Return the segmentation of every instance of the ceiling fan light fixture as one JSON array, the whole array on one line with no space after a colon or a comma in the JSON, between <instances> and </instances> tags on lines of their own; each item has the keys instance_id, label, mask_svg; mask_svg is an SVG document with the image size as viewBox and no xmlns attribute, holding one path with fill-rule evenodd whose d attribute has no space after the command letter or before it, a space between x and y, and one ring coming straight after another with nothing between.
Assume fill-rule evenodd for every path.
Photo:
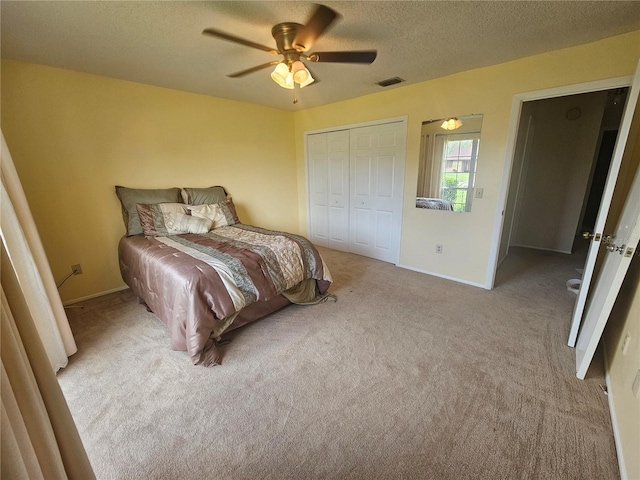
<instances>
[{"instance_id":1,"label":"ceiling fan light fixture","mask_svg":"<svg viewBox=\"0 0 640 480\"><path fill-rule=\"evenodd\" d=\"M299 61L294 62L291 69L293 73L293 80L299 84L300 88L303 88L315 81L311 73L302 62L298 60Z\"/></svg>"},{"instance_id":2,"label":"ceiling fan light fixture","mask_svg":"<svg viewBox=\"0 0 640 480\"><path fill-rule=\"evenodd\" d=\"M446 130L454 130L460 128L463 124L458 118L454 117L442 121L444 122L441 124L441 128L445 129Z\"/></svg>"},{"instance_id":3,"label":"ceiling fan light fixture","mask_svg":"<svg viewBox=\"0 0 640 480\"><path fill-rule=\"evenodd\" d=\"M301 61L297 60L291 64L291 68L287 62L280 62L271 74L271 78L280 86L287 89L294 89L296 82L302 88L314 82L315 81L310 72Z\"/></svg>"},{"instance_id":4,"label":"ceiling fan light fixture","mask_svg":"<svg viewBox=\"0 0 640 480\"><path fill-rule=\"evenodd\" d=\"M284 88L289 89L294 89L294 85L293 76L290 71L286 78Z\"/></svg>"},{"instance_id":5,"label":"ceiling fan light fixture","mask_svg":"<svg viewBox=\"0 0 640 480\"><path fill-rule=\"evenodd\" d=\"M271 74L271 77L275 83L284 88L289 89L294 89L293 76L290 71L286 63L282 62L279 63Z\"/></svg>"},{"instance_id":6,"label":"ceiling fan light fixture","mask_svg":"<svg viewBox=\"0 0 640 480\"><path fill-rule=\"evenodd\" d=\"M315 81L315 80L311 75L309 72L308 78L303 82L299 84L301 89L309 85Z\"/></svg>"},{"instance_id":7,"label":"ceiling fan light fixture","mask_svg":"<svg viewBox=\"0 0 640 480\"><path fill-rule=\"evenodd\" d=\"M301 84L305 83L308 79L310 77L310 73L305 66L301 61L298 60L292 63L291 71L293 74L293 79L296 83Z\"/></svg>"}]
</instances>

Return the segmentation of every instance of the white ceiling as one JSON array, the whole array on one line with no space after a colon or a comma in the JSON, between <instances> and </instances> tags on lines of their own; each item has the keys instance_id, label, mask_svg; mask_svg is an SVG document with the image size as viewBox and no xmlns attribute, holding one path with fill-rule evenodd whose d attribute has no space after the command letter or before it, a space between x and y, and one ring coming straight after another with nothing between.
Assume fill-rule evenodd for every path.
<instances>
[{"instance_id":1,"label":"white ceiling","mask_svg":"<svg viewBox=\"0 0 640 480\"><path fill-rule=\"evenodd\" d=\"M225 75L279 58L262 51L202 35L203 28L212 27L267 46L276 46L271 34L272 25L287 21L305 24L314 7L312 2L286 1L219 1L211 2L177 1L3 1L1 5L1 57L96 74L153 85L291 110L299 110L382 91L377 82L395 76L403 78L406 83L386 88L391 89L462 71L584 43L640 29L640 1L328 1L323 3L343 15L315 44L312 51L358 50L377 49L378 57L372 65L330 64L313 64L309 67L320 82L299 91L299 104L293 105L293 93L278 86L270 79L270 68L233 80Z\"/></svg>"}]
</instances>

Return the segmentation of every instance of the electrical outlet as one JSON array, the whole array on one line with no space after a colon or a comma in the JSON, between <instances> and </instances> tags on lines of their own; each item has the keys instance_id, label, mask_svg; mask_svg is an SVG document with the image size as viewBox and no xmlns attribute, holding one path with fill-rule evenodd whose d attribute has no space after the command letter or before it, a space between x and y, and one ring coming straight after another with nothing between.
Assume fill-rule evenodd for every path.
<instances>
[{"instance_id":1,"label":"electrical outlet","mask_svg":"<svg viewBox=\"0 0 640 480\"><path fill-rule=\"evenodd\" d=\"M71 266L72 272L73 275L77 275L82 274L82 269L80 264L76 264Z\"/></svg>"},{"instance_id":2,"label":"electrical outlet","mask_svg":"<svg viewBox=\"0 0 640 480\"><path fill-rule=\"evenodd\" d=\"M438 254L442 254L443 252L443 245L441 244L436 244L436 253Z\"/></svg>"},{"instance_id":3,"label":"electrical outlet","mask_svg":"<svg viewBox=\"0 0 640 480\"><path fill-rule=\"evenodd\" d=\"M483 193L484 189L482 188L476 188L476 192L475 197L480 199L483 198Z\"/></svg>"},{"instance_id":4,"label":"electrical outlet","mask_svg":"<svg viewBox=\"0 0 640 480\"><path fill-rule=\"evenodd\" d=\"M622 343L621 351L623 355L626 355L628 348L630 343L631 337L629 333L627 333L624 338L624 339Z\"/></svg>"}]
</instances>

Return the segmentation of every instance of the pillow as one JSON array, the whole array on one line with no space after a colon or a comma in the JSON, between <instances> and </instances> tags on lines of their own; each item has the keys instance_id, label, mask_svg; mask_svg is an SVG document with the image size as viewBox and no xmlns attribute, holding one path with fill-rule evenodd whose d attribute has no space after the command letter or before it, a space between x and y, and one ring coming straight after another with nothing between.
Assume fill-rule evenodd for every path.
<instances>
[{"instance_id":1,"label":"pillow","mask_svg":"<svg viewBox=\"0 0 640 480\"><path fill-rule=\"evenodd\" d=\"M137 204L146 204L169 203L173 202L178 203L182 201L180 188L156 189L133 189L120 186L115 186L116 193L121 203L123 219L125 224L127 236L142 234L143 232L136 207Z\"/></svg>"},{"instance_id":2,"label":"pillow","mask_svg":"<svg viewBox=\"0 0 640 480\"><path fill-rule=\"evenodd\" d=\"M203 188L182 188L182 194L183 202L189 205L213 204L224 201L227 196L227 194L224 188L220 186L213 186L215 187Z\"/></svg>"},{"instance_id":3,"label":"pillow","mask_svg":"<svg viewBox=\"0 0 640 480\"><path fill-rule=\"evenodd\" d=\"M213 222L212 228L214 229L220 227L240 223L232 199L228 197L225 201L213 204L208 204L185 207L188 209L192 216L207 219Z\"/></svg>"},{"instance_id":4,"label":"pillow","mask_svg":"<svg viewBox=\"0 0 640 480\"><path fill-rule=\"evenodd\" d=\"M196 233L203 234L208 232L212 225L212 221L204 218L193 217L187 214L186 205L177 203L162 203L158 204L137 204L136 206L143 232L145 236L159 236L174 235L186 233Z\"/></svg>"}]
</instances>

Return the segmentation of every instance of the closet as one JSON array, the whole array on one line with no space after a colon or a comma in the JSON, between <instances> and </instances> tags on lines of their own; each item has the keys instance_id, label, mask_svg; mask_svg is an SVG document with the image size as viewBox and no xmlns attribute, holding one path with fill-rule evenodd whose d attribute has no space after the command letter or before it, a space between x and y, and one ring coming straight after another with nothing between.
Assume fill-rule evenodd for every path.
<instances>
[{"instance_id":1,"label":"closet","mask_svg":"<svg viewBox=\"0 0 640 480\"><path fill-rule=\"evenodd\" d=\"M401 230L406 142L406 120L385 123L306 134L308 186L309 224L309 238L315 244L338 250L355 253L398 264Z\"/></svg>"}]
</instances>

